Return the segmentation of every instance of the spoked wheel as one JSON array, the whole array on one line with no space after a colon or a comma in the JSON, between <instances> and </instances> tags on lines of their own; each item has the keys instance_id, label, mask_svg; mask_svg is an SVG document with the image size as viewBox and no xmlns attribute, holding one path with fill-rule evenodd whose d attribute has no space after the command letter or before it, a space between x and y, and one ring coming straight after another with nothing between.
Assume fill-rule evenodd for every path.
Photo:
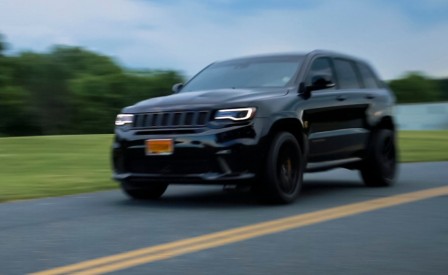
<instances>
[{"instance_id":1,"label":"spoked wheel","mask_svg":"<svg viewBox=\"0 0 448 275\"><path fill-rule=\"evenodd\" d=\"M303 158L301 149L295 137L291 134L287 132L278 133L271 143L267 157L266 166L266 170L260 183L256 188L263 201L275 203L289 203L295 200L299 193L301 188L304 168Z\"/></svg>"},{"instance_id":2,"label":"spoked wheel","mask_svg":"<svg viewBox=\"0 0 448 275\"><path fill-rule=\"evenodd\" d=\"M169 184L161 183L148 183L146 184L130 182L126 181L127 182L122 182L121 186L124 193L133 199L140 200L154 200L160 198L166 190Z\"/></svg>"},{"instance_id":3,"label":"spoked wheel","mask_svg":"<svg viewBox=\"0 0 448 275\"><path fill-rule=\"evenodd\" d=\"M297 181L299 174L299 166L297 153L292 152L297 148L291 143L286 143L281 146L277 163L277 169L276 167L278 182L279 180L279 187L283 193L288 194L292 194L295 190L297 185Z\"/></svg>"},{"instance_id":4,"label":"spoked wheel","mask_svg":"<svg viewBox=\"0 0 448 275\"><path fill-rule=\"evenodd\" d=\"M366 186L389 186L394 184L397 167L397 151L394 132L387 129L381 129L373 133L366 157L360 169L362 178Z\"/></svg>"}]
</instances>

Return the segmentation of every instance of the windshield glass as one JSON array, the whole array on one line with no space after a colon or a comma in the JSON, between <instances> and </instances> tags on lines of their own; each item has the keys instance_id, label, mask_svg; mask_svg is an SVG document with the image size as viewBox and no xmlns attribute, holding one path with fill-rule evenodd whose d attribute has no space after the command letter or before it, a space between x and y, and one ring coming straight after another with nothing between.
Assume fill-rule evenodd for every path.
<instances>
[{"instance_id":1,"label":"windshield glass","mask_svg":"<svg viewBox=\"0 0 448 275\"><path fill-rule=\"evenodd\" d=\"M249 59L237 61L231 61L212 64L201 72L188 82L181 92L185 92L203 90L210 90L230 88L232 89L243 88L266 88L285 87L290 83L298 70L301 63L296 57L294 60L269 60Z\"/></svg>"}]
</instances>

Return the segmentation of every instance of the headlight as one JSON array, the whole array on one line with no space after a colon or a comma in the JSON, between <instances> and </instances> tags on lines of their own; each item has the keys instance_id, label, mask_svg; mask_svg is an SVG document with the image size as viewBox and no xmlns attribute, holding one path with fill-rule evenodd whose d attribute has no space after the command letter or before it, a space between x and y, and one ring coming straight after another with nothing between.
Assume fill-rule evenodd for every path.
<instances>
[{"instance_id":1,"label":"headlight","mask_svg":"<svg viewBox=\"0 0 448 275\"><path fill-rule=\"evenodd\" d=\"M120 126L132 124L134 119L134 115L132 114L118 114L116 118L115 123L116 126Z\"/></svg>"},{"instance_id":2,"label":"headlight","mask_svg":"<svg viewBox=\"0 0 448 275\"><path fill-rule=\"evenodd\" d=\"M256 110L256 108L252 107L248 108L242 108L228 109L218 110L215 115L215 119L220 120L224 119L228 119L236 121L240 121L249 119L254 117Z\"/></svg>"}]
</instances>

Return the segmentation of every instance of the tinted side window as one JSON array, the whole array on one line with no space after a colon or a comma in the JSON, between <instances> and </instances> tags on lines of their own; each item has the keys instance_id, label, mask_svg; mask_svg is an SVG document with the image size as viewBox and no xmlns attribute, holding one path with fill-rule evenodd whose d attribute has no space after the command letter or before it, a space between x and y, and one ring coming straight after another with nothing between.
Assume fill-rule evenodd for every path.
<instances>
[{"instance_id":1,"label":"tinted side window","mask_svg":"<svg viewBox=\"0 0 448 275\"><path fill-rule=\"evenodd\" d=\"M352 62L347 60L339 59L335 59L334 63L339 85L339 88L344 89L354 89L361 88L356 71L356 70Z\"/></svg>"},{"instance_id":2,"label":"tinted side window","mask_svg":"<svg viewBox=\"0 0 448 275\"><path fill-rule=\"evenodd\" d=\"M318 76L324 76L328 79L333 81L334 82L335 80L332 69L331 64L331 62L329 58L316 58L318 59L314 60L309 71L306 82L307 85L311 85L313 77Z\"/></svg>"},{"instance_id":3,"label":"tinted side window","mask_svg":"<svg viewBox=\"0 0 448 275\"><path fill-rule=\"evenodd\" d=\"M365 88L370 89L374 89L379 88L377 79L368 66L362 63L358 63L358 67L362 77L364 84Z\"/></svg>"}]
</instances>

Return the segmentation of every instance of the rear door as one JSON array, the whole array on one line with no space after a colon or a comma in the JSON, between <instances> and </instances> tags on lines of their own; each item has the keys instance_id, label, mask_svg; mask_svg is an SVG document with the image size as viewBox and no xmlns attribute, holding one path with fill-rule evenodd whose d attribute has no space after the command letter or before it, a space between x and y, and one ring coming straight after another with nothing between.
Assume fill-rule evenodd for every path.
<instances>
[{"instance_id":1,"label":"rear door","mask_svg":"<svg viewBox=\"0 0 448 275\"><path fill-rule=\"evenodd\" d=\"M389 92L382 82L378 78L372 70L368 65L362 62L357 62L357 66L361 75L363 82L363 90L360 95L363 100L367 101L368 108L366 112L367 118L367 123L369 127L377 124L382 117L386 115L391 115L392 110L386 108L392 104L391 99Z\"/></svg>"}]
</instances>

